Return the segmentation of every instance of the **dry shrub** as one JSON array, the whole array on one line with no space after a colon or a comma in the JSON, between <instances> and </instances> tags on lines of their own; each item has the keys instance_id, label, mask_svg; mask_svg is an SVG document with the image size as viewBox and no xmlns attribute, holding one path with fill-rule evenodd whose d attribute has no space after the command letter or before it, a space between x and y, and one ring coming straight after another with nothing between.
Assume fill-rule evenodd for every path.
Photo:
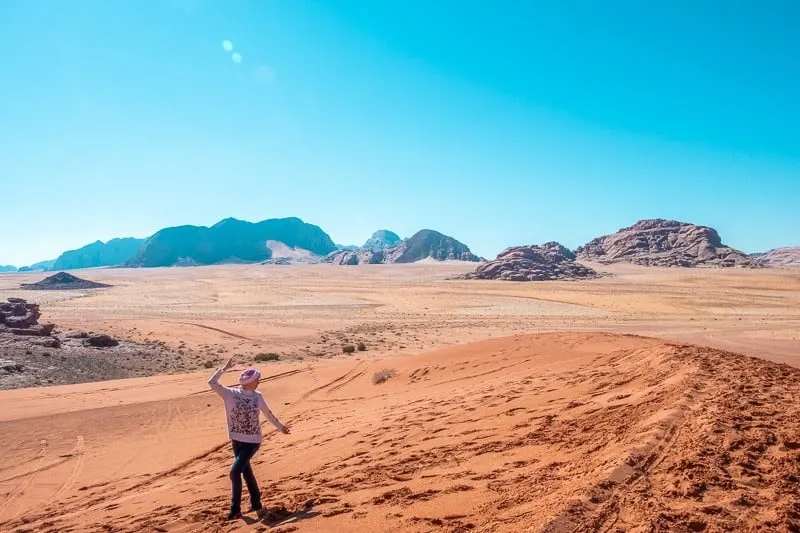
<instances>
[{"instance_id":1,"label":"dry shrub","mask_svg":"<svg viewBox=\"0 0 800 533\"><path fill-rule=\"evenodd\" d=\"M375 385L383 383L396 376L396 371L393 369L382 369L374 374L372 380L373 384Z\"/></svg>"},{"instance_id":2,"label":"dry shrub","mask_svg":"<svg viewBox=\"0 0 800 533\"><path fill-rule=\"evenodd\" d=\"M272 361L276 361L280 360L280 355L276 353L271 352L267 353L259 353L254 357L255 361L259 362Z\"/></svg>"},{"instance_id":3,"label":"dry shrub","mask_svg":"<svg viewBox=\"0 0 800 533\"><path fill-rule=\"evenodd\" d=\"M355 346L351 344L347 344L342 347L342 349L343 353L350 354L354 353L356 351L356 347Z\"/></svg>"}]
</instances>

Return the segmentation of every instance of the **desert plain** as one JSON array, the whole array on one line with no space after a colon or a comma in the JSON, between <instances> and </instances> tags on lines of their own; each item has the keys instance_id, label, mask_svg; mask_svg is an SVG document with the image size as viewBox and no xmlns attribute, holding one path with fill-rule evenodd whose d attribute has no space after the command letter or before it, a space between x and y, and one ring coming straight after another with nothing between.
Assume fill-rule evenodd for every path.
<instances>
[{"instance_id":1,"label":"desert plain","mask_svg":"<svg viewBox=\"0 0 800 533\"><path fill-rule=\"evenodd\" d=\"M75 274L114 287L87 291L21 291L18 285L42 278L38 273L0 275L0 297L22 297L41 305L43 316L63 330L94 330L139 343L157 344L174 354L156 374L125 379L0 391L0 532L200 531L349 532L800 531L800 271L792 269L691 269L592 265L608 276L586 281L525 283L453 280L475 266L467 263L422 263L406 265L237 265L181 268L84 270ZM207 376L230 356L237 364L222 382L233 385L238 370L255 364L263 373L261 389L276 414L292 426L292 435L279 435L268 424L254 466L269 513L226 523L231 453L221 401L208 389ZM279 360L253 363L256 355L278 353ZM344 354L341 346L361 343L367 349ZM385 369L394 376L376 385L374 376Z\"/></svg>"}]
</instances>

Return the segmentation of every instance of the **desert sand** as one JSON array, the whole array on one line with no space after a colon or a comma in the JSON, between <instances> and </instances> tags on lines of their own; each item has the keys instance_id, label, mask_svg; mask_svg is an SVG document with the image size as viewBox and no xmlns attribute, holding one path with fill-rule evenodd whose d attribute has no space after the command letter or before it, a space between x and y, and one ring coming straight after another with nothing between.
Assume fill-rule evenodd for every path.
<instances>
[{"instance_id":1,"label":"desert sand","mask_svg":"<svg viewBox=\"0 0 800 533\"><path fill-rule=\"evenodd\" d=\"M185 354L182 363L161 376L0 392L0 531L265 531L288 532L408 531L485 532L550 531L796 531L800 524L800 278L797 270L709 270L590 265L613 276L577 282L518 283L451 280L475 265L449 263L385 266L273 265L154 269L80 270L80 277L114 286L103 290L35 294L45 316L63 328L104 330L129 340L162 343ZM228 498L230 453L221 402L207 387L208 369L233 355L240 370L262 351L279 353L282 361L258 364L265 378L261 388L277 415L292 424L293 435L279 435L270 426L254 464L270 514L223 523ZM18 284L37 281L41 274L0 275L0 295L19 296ZM373 375L386 368L397 372L388 382L373 385ZM344 356L341 345L360 341L368 350ZM236 371L222 379L232 385Z\"/></svg>"}]
</instances>

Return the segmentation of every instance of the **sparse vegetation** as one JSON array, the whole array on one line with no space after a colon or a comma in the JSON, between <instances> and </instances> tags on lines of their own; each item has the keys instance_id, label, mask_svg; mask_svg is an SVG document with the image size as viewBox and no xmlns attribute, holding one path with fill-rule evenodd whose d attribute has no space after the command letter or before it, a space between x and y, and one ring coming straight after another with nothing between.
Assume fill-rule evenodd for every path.
<instances>
[{"instance_id":1,"label":"sparse vegetation","mask_svg":"<svg viewBox=\"0 0 800 533\"><path fill-rule=\"evenodd\" d=\"M280 355L276 353L272 352L266 353L260 353L255 356L255 361L259 362L272 361L276 361L280 360Z\"/></svg>"},{"instance_id":2,"label":"sparse vegetation","mask_svg":"<svg viewBox=\"0 0 800 533\"><path fill-rule=\"evenodd\" d=\"M382 369L374 374L372 380L373 384L376 385L381 384L396 376L396 371L393 369Z\"/></svg>"},{"instance_id":3,"label":"sparse vegetation","mask_svg":"<svg viewBox=\"0 0 800 533\"><path fill-rule=\"evenodd\" d=\"M358 352L359 351L366 351L366 346L364 342L359 342L357 345Z\"/></svg>"},{"instance_id":4,"label":"sparse vegetation","mask_svg":"<svg viewBox=\"0 0 800 533\"><path fill-rule=\"evenodd\" d=\"M215 365L214 361L208 360L203 363L203 367L207 369L210 369L214 367Z\"/></svg>"},{"instance_id":5,"label":"sparse vegetation","mask_svg":"<svg viewBox=\"0 0 800 533\"><path fill-rule=\"evenodd\" d=\"M342 347L342 349L343 353L347 354L351 354L355 352L356 351L356 347L351 344L347 344Z\"/></svg>"}]
</instances>

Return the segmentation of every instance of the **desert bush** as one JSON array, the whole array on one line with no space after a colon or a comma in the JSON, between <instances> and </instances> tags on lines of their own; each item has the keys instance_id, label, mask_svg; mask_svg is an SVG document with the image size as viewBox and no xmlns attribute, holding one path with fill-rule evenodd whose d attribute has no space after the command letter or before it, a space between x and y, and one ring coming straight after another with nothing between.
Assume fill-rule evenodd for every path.
<instances>
[{"instance_id":1,"label":"desert bush","mask_svg":"<svg viewBox=\"0 0 800 533\"><path fill-rule=\"evenodd\" d=\"M372 380L373 384L375 385L383 383L396 376L396 371L393 369L382 369L374 374Z\"/></svg>"},{"instance_id":2,"label":"desert bush","mask_svg":"<svg viewBox=\"0 0 800 533\"><path fill-rule=\"evenodd\" d=\"M203 363L203 367L207 369L210 369L214 367L215 365L214 361L208 360Z\"/></svg>"},{"instance_id":3,"label":"desert bush","mask_svg":"<svg viewBox=\"0 0 800 533\"><path fill-rule=\"evenodd\" d=\"M259 362L270 361L276 361L280 360L280 355L276 353L271 352L267 353L260 353L255 356L255 361Z\"/></svg>"},{"instance_id":4,"label":"desert bush","mask_svg":"<svg viewBox=\"0 0 800 533\"><path fill-rule=\"evenodd\" d=\"M364 351L366 350L366 346L364 342L359 342L357 345L358 352L359 351Z\"/></svg>"},{"instance_id":5,"label":"desert bush","mask_svg":"<svg viewBox=\"0 0 800 533\"><path fill-rule=\"evenodd\" d=\"M342 347L342 349L343 353L350 354L355 352L356 351L356 347L355 346L351 344L347 344Z\"/></svg>"}]
</instances>

